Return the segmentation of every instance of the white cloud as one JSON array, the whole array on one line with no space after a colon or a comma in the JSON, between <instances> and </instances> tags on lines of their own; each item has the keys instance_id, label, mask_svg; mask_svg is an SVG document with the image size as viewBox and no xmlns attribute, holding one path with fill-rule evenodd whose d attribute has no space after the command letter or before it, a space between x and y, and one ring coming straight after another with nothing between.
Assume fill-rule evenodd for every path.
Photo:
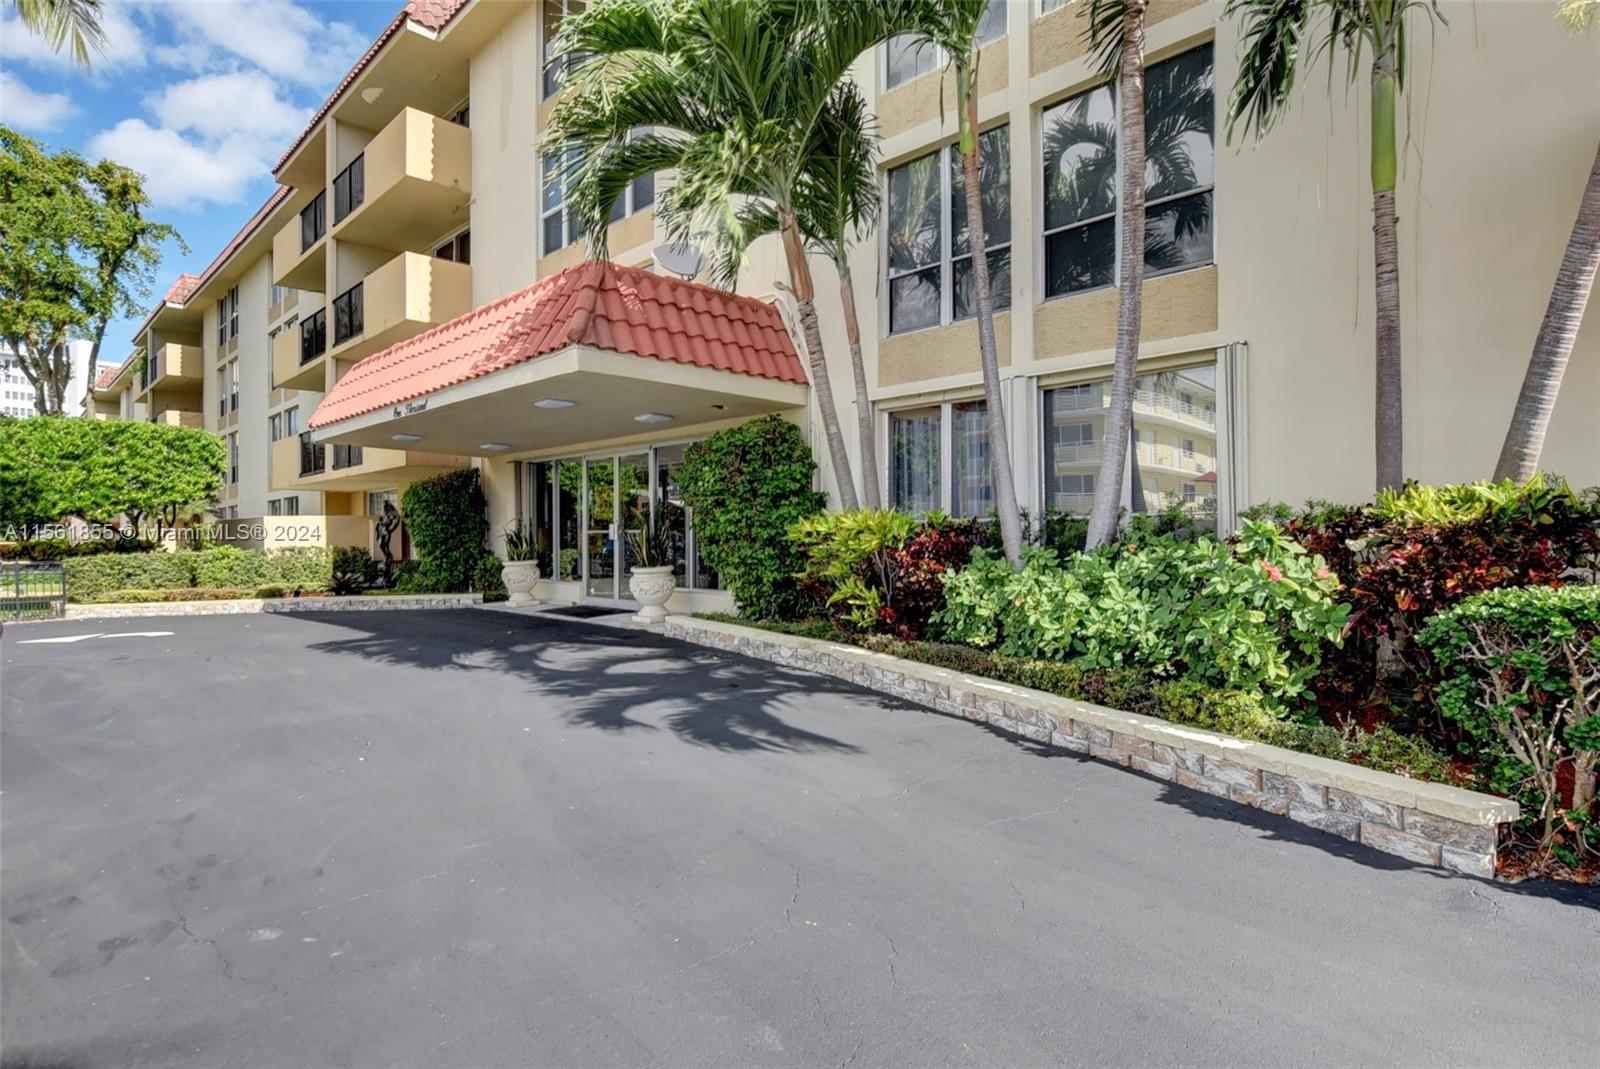
<instances>
[{"instance_id":1,"label":"white cloud","mask_svg":"<svg viewBox=\"0 0 1600 1069\"><path fill-rule=\"evenodd\" d=\"M45 132L55 129L79 110L66 93L37 92L5 70L0 72L0 122L19 129L38 132Z\"/></svg>"},{"instance_id":2,"label":"white cloud","mask_svg":"<svg viewBox=\"0 0 1600 1069\"><path fill-rule=\"evenodd\" d=\"M112 2L102 5L101 24L106 36L106 52L92 57L92 73L102 74L142 67L147 62L148 50L143 33L132 15L132 5ZM0 58L6 65L21 64L50 69L69 70L76 67L69 45L60 52L54 51L47 42L27 29L15 15L8 13L0 23Z\"/></svg>"},{"instance_id":3,"label":"white cloud","mask_svg":"<svg viewBox=\"0 0 1600 1069\"><path fill-rule=\"evenodd\" d=\"M300 131L309 117L309 112L282 98L272 80L259 72L241 72L207 75L168 85L159 93L145 99L145 104L165 128L192 133L204 139L218 141L233 136L247 136L284 144Z\"/></svg>"},{"instance_id":4,"label":"white cloud","mask_svg":"<svg viewBox=\"0 0 1600 1069\"><path fill-rule=\"evenodd\" d=\"M349 23L325 21L308 9L292 3L257 0L207 0L203 2L166 4L161 10L170 18L177 41L156 53L163 62L194 68L198 50L220 50L259 68L278 79L319 90L334 85L370 44L362 33Z\"/></svg>"},{"instance_id":5,"label":"white cloud","mask_svg":"<svg viewBox=\"0 0 1600 1069\"><path fill-rule=\"evenodd\" d=\"M232 204L241 200L250 184L262 177L264 164L258 146L247 139L231 138L207 145L187 138L176 130L148 125L143 119L130 118L95 136L89 143L90 155L112 159L146 175L145 190L157 206L200 209L207 204Z\"/></svg>"}]
</instances>

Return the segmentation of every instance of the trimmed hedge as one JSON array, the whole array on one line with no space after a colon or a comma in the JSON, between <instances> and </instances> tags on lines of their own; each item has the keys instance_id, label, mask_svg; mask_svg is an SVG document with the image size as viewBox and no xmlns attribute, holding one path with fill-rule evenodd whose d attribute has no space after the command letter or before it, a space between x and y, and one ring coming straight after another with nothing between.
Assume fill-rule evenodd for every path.
<instances>
[{"instance_id":1,"label":"trimmed hedge","mask_svg":"<svg viewBox=\"0 0 1600 1069\"><path fill-rule=\"evenodd\" d=\"M399 569L394 576L394 589L408 593L453 593L473 590L481 560L486 551L488 528L485 499L476 468L463 468L410 484L402 494L401 513L417 555L416 567Z\"/></svg>"},{"instance_id":2,"label":"trimmed hedge","mask_svg":"<svg viewBox=\"0 0 1600 1069\"><path fill-rule=\"evenodd\" d=\"M275 550L265 553L228 546L194 551L100 554L64 560L69 600L85 603L136 591L233 590L246 598L263 586L281 586L289 592L326 590L332 582L331 551L324 548L298 547ZM118 596L111 600L124 601L142 599ZM163 600L155 597L141 600Z\"/></svg>"}]
</instances>

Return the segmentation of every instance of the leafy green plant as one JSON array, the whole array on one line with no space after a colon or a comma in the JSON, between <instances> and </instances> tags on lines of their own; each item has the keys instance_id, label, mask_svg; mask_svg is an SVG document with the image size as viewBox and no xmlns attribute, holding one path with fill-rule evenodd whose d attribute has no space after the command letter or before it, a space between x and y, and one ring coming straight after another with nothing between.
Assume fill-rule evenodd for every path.
<instances>
[{"instance_id":1,"label":"leafy green plant","mask_svg":"<svg viewBox=\"0 0 1600 1069\"><path fill-rule=\"evenodd\" d=\"M288 596L289 591L283 586L279 584L267 584L258 588L255 592L255 597L264 599L271 598L282 598Z\"/></svg>"},{"instance_id":2,"label":"leafy green plant","mask_svg":"<svg viewBox=\"0 0 1600 1069\"><path fill-rule=\"evenodd\" d=\"M494 602L506 600L508 594L503 581L502 561L491 552L485 551L479 561L474 572L472 589L482 594L484 602Z\"/></svg>"},{"instance_id":3,"label":"leafy green plant","mask_svg":"<svg viewBox=\"0 0 1600 1069\"><path fill-rule=\"evenodd\" d=\"M506 527L504 532L505 546L505 559L509 562L523 562L536 560L538 553L537 531L530 522L514 521Z\"/></svg>"},{"instance_id":4,"label":"leafy green plant","mask_svg":"<svg viewBox=\"0 0 1600 1069\"><path fill-rule=\"evenodd\" d=\"M1050 550L1033 551L1017 573L988 553L978 552L967 569L946 578L946 607L934 619L946 638L1016 656L1075 661L1093 668L1133 668L1157 678L1189 677L1219 688L1258 691L1275 707L1302 696L1318 670L1322 644L1339 642L1348 609L1334 598L1339 585L1324 564L1271 526L1247 521L1231 545L1204 536L1189 540L1168 535L1122 544L1111 550L1077 555L1062 564Z\"/></svg>"},{"instance_id":5,"label":"leafy green plant","mask_svg":"<svg viewBox=\"0 0 1600 1069\"><path fill-rule=\"evenodd\" d=\"M1522 771L1538 802L1539 846L1570 862L1580 850L1600 850L1600 839L1593 835L1596 769L1600 762L1600 586L1510 588L1481 593L1434 617L1417 637L1433 653L1438 684L1435 693L1438 709L1480 739L1493 740ZM1560 783L1563 766L1570 766L1572 778L1570 801L1564 798Z\"/></svg>"},{"instance_id":6,"label":"leafy green plant","mask_svg":"<svg viewBox=\"0 0 1600 1069\"><path fill-rule=\"evenodd\" d=\"M266 558L263 554L229 546L222 546L193 552L193 585L204 588L254 588L268 581Z\"/></svg>"},{"instance_id":7,"label":"leafy green plant","mask_svg":"<svg viewBox=\"0 0 1600 1069\"><path fill-rule=\"evenodd\" d=\"M804 600L796 577L805 563L801 552L784 536L797 519L822 511L826 497L813 489L816 465L797 425L775 414L726 429L688 447L678 482L692 515L700 552L732 593L742 615L757 619L791 618L798 614Z\"/></svg>"},{"instance_id":8,"label":"leafy green plant","mask_svg":"<svg viewBox=\"0 0 1600 1069\"><path fill-rule=\"evenodd\" d=\"M827 591L827 604L839 612L840 618L856 630L871 630L877 625L882 609L893 601L899 572L894 567L894 552L904 545L917 524L909 515L893 510L862 509L844 513L824 513L799 519L790 528L786 536L805 554L806 561L801 578L821 584Z\"/></svg>"},{"instance_id":9,"label":"leafy green plant","mask_svg":"<svg viewBox=\"0 0 1600 1069\"><path fill-rule=\"evenodd\" d=\"M464 468L410 484L403 492L401 510L420 564L413 580L426 589L411 592L462 592L473 589L474 578L485 551L487 532L486 505L476 469Z\"/></svg>"},{"instance_id":10,"label":"leafy green plant","mask_svg":"<svg viewBox=\"0 0 1600 1069\"><path fill-rule=\"evenodd\" d=\"M650 526L646 517L640 517L641 527L627 530L625 537L628 544L632 568L650 568L671 565L672 540L664 525Z\"/></svg>"},{"instance_id":11,"label":"leafy green plant","mask_svg":"<svg viewBox=\"0 0 1600 1069\"><path fill-rule=\"evenodd\" d=\"M370 556L365 547L344 546L334 548L331 555L331 592L343 596L359 594L377 581L378 565Z\"/></svg>"},{"instance_id":12,"label":"leafy green plant","mask_svg":"<svg viewBox=\"0 0 1600 1069\"><path fill-rule=\"evenodd\" d=\"M1410 480L1400 490L1381 490L1367 512L1376 519L1411 526L1430 526L1488 520L1499 522L1526 520L1541 524L1553 523L1552 513L1555 509L1581 507L1579 496L1562 480L1550 478L1541 474L1526 482L1512 481L1441 485L1424 485Z\"/></svg>"},{"instance_id":13,"label":"leafy green plant","mask_svg":"<svg viewBox=\"0 0 1600 1069\"><path fill-rule=\"evenodd\" d=\"M334 550L328 547L297 546L272 549L266 555L266 582L281 585L293 592L323 591L329 588L332 582ZM376 577L376 565L372 573L373 582Z\"/></svg>"}]
</instances>

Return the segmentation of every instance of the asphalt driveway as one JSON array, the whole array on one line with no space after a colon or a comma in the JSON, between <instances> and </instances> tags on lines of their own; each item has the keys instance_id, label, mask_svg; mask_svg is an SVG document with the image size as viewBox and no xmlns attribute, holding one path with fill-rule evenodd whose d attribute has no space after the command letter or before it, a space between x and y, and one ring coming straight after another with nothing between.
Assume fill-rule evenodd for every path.
<instances>
[{"instance_id":1,"label":"asphalt driveway","mask_svg":"<svg viewBox=\"0 0 1600 1069\"><path fill-rule=\"evenodd\" d=\"M0 670L0 887L5 925L0 1023L4 1067L197 1066L1407 1064L1594 1065L1600 1032L1600 895L1576 889L1509 887L1424 870L1273 817L1071 756L1046 755L986 731L831 681L592 624L471 611L169 619L7 627Z\"/></svg>"}]
</instances>

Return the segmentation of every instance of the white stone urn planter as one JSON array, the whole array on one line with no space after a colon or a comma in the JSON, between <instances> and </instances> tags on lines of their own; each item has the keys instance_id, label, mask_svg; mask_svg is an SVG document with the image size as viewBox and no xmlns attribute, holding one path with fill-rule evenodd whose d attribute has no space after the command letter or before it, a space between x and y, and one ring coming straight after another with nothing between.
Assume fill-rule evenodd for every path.
<instances>
[{"instance_id":1,"label":"white stone urn planter","mask_svg":"<svg viewBox=\"0 0 1600 1069\"><path fill-rule=\"evenodd\" d=\"M640 611L632 618L637 622L654 625L664 622L668 615L665 605L675 590L676 582L673 567L669 566L637 567L630 570L628 585L630 594L641 606Z\"/></svg>"},{"instance_id":2,"label":"white stone urn planter","mask_svg":"<svg viewBox=\"0 0 1600 1069\"><path fill-rule=\"evenodd\" d=\"M526 606L534 603L532 592L540 578L540 572L536 561L510 561L502 563L502 581L508 593L508 606Z\"/></svg>"}]
</instances>

